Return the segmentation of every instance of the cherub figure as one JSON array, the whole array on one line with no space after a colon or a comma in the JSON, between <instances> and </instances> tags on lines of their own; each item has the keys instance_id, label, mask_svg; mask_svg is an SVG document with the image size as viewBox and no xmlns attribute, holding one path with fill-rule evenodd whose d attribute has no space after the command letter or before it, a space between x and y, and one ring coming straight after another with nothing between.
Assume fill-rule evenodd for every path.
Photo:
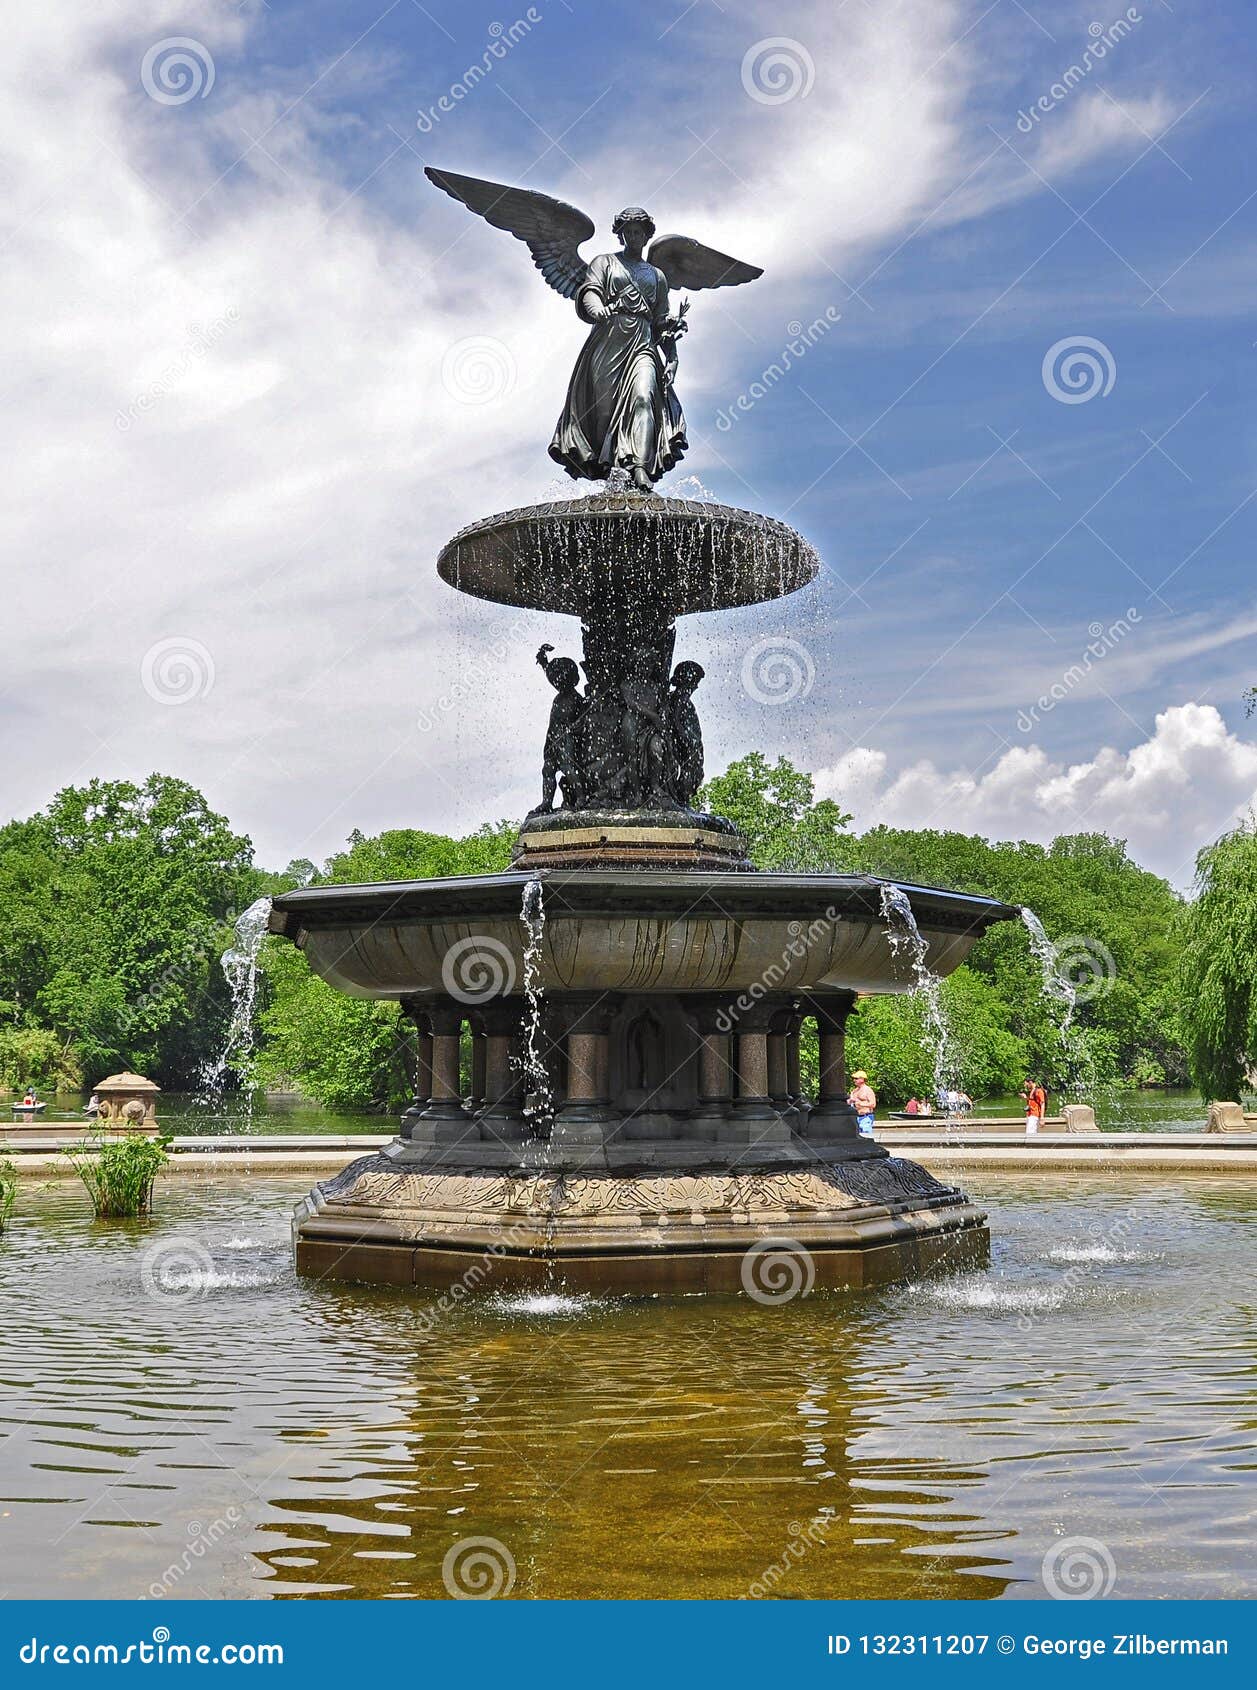
<instances>
[{"instance_id":1,"label":"cherub figure","mask_svg":"<svg viewBox=\"0 0 1257 1690\"><path fill-rule=\"evenodd\" d=\"M539 810L551 813L555 808L556 793L562 788L562 808L580 808L584 801L584 786L578 759L578 727L588 702L579 690L580 674L576 661L565 657L551 659L552 645L543 643L536 655L536 661L541 666L557 695L552 705L543 754L543 797Z\"/></svg>"},{"instance_id":2,"label":"cherub figure","mask_svg":"<svg viewBox=\"0 0 1257 1690\"><path fill-rule=\"evenodd\" d=\"M667 711L676 762L676 795L684 808L692 808L704 776L704 749L700 721L692 699L694 692L704 677L705 671L697 662L685 661L676 666L671 679Z\"/></svg>"}]
</instances>

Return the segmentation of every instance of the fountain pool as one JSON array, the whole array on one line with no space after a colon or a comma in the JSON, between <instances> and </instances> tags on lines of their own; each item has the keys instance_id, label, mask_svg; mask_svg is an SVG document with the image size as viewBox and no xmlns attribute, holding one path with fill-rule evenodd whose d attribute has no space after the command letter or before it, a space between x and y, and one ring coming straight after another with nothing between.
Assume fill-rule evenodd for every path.
<instances>
[{"instance_id":1,"label":"fountain pool","mask_svg":"<svg viewBox=\"0 0 1257 1690\"><path fill-rule=\"evenodd\" d=\"M438 1296L296 1278L288 1228L302 1177L168 1181L151 1222L91 1223L84 1195L67 1181L26 1189L0 1250L6 1312L0 1476L0 1585L10 1597L442 1596L445 1559L468 1538L491 1538L510 1556L512 1596L1040 1597L1065 1564L1095 1568L1114 1596L1257 1596L1250 1525L1257 1487L1251 1387L1257 1344L1250 1311L1257 1291L1251 1192L1234 1182L972 1174L973 1198L1000 1212L990 1269L867 1293L822 1292L769 1307L744 1296L616 1299L553 1293L491 1294L447 1308Z\"/></svg>"}]
</instances>

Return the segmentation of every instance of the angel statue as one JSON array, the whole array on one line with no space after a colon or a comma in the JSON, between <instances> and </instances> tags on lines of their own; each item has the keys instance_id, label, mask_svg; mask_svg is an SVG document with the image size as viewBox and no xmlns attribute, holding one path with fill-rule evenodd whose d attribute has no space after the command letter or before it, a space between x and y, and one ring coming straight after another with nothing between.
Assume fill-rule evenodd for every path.
<instances>
[{"instance_id":1,"label":"angel statue","mask_svg":"<svg viewBox=\"0 0 1257 1690\"><path fill-rule=\"evenodd\" d=\"M621 250L584 260L577 249L596 232L594 222L580 210L543 194L426 167L425 174L436 185L493 225L524 241L548 284L576 304L577 314L592 327L572 373L565 405L548 452L573 478L606 479L617 468L627 473L634 487L645 492L682 457L687 447L684 416L673 386L678 340L687 328L688 301L670 313L670 289L695 290L750 282L763 274L761 268L736 260L685 236L655 237L655 223L640 206L622 210L611 225Z\"/></svg>"}]
</instances>

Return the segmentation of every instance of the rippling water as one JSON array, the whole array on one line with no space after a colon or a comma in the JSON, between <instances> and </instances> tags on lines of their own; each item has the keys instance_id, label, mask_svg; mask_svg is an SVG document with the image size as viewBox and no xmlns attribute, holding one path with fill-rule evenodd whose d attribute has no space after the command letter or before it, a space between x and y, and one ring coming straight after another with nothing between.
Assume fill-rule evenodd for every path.
<instances>
[{"instance_id":1,"label":"rippling water","mask_svg":"<svg viewBox=\"0 0 1257 1690\"><path fill-rule=\"evenodd\" d=\"M1255 1283L1250 1187L1213 1180L1049 1180L987 1174L971 1185L992 1207L992 1270L864 1296L828 1294L770 1309L739 1299L601 1300L563 1295L487 1297L440 1317L424 1297L298 1282L291 1272L287 1220L303 1179L170 1181L152 1223L91 1222L82 1193L63 1182L24 1191L10 1231L0 1239L0 1593L12 1596L443 1595L442 1566L466 1538L491 1538L486 1577L513 1578L513 1596L1041 1596L1045 1554L1058 1566L1081 1537L1100 1547L1078 1552L1113 1595L1253 1595Z\"/></svg>"}]
</instances>

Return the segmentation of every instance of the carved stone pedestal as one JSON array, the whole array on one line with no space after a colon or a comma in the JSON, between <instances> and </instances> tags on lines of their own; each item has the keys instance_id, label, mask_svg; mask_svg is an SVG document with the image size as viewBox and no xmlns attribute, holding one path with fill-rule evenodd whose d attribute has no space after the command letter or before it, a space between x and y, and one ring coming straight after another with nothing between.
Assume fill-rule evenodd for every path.
<instances>
[{"instance_id":1,"label":"carved stone pedestal","mask_svg":"<svg viewBox=\"0 0 1257 1690\"><path fill-rule=\"evenodd\" d=\"M990 1248L985 1215L959 1191L942 1184L914 1163L885 1156L835 1163L806 1158L773 1166L661 1172L575 1173L520 1166L500 1171L414 1166L394 1149L359 1160L313 1192L297 1215L297 1271L311 1277L437 1288L564 1288L626 1294L669 1292L743 1292L767 1302L780 1301L792 1277L799 1287L866 1287L983 1264Z\"/></svg>"}]
</instances>

